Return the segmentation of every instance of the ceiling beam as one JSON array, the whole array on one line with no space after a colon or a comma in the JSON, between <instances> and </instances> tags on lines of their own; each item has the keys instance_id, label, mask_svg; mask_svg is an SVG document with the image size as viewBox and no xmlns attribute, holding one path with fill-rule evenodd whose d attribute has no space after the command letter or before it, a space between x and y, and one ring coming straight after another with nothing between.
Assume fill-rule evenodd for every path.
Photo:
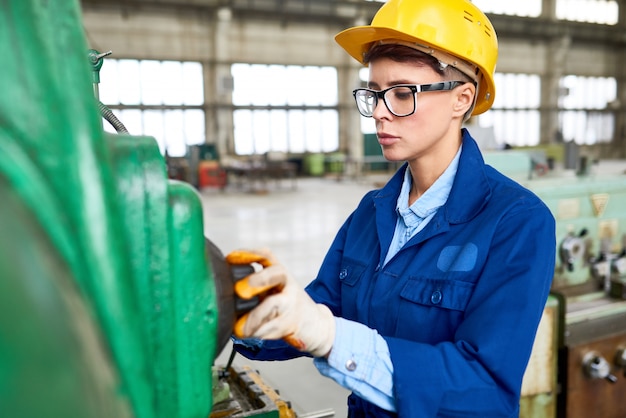
<instances>
[{"instance_id":1,"label":"ceiling beam","mask_svg":"<svg viewBox=\"0 0 626 418\"><path fill-rule=\"evenodd\" d=\"M181 0L81 0L82 8L94 10L113 7L128 11L145 9L175 11L181 12L188 11L194 13L200 9L206 12L215 12L220 9L227 8L231 11L233 18L274 20L282 24L306 22L337 25L343 27L369 23L382 3L359 0ZM626 46L626 28L623 24L612 26L598 24L546 19L503 15L487 14L491 21L500 39L512 38L536 42L549 41L556 38L569 37L573 43L595 44L620 48Z\"/></svg>"}]
</instances>

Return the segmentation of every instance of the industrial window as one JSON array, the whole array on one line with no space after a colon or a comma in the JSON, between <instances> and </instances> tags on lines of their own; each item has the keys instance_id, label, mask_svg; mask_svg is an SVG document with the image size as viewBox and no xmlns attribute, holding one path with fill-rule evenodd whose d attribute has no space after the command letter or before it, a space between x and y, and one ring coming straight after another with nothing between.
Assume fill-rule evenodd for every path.
<instances>
[{"instance_id":1,"label":"industrial window","mask_svg":"<svg viewBox=\"0 0 626 418\"><path fill-rule=\"evenodd\" d=\"M516 2L497 0L474 0L472 1L482 12L487 13L531 17L537 17L541 14L542 8L542 0L537 0L515 1Z\"/></svg>"},{"instance_id":2,"label":"industrial window","mask_svg":"<svg viewBox=\"0 0 626 418\"><path fill-rule=\"evenodd\" d=\"M540 79L538 75L505 73L496 73L494 77L497 88L494 104L488 112L478 116L478 124L482 127L493 127L496 141L501 145L520 146L527 146L538 145L540 138Z\"/></svg>"},{"instance_id":3,"label":"industrial window","mask_svg":"<svg viewBox=\"0 0 626 418\"><path fill-rule=\"evenodd\" d=\"M566 76L560 79L559 120L563 140L567 142L574 141L578 144L584 144L591 145L597 143L610 142L614 136L615 118L615 109L619 107L617 103L617 83L614 78L598 77Z\"/></svg>"},{"instance_id":4,"label":"industrial window","mask_svg":"<svg viewBox=\"0 0 626 418\"><path fill-rule=\"evenodd\" d=\"M619 7L617 0L556 0L556 15L557 19L601 24L613 25L617 24ZM524 1L508 2L500 0L473 0L472 2L482 11L486 13L531 17L539 17L542 12L542 0L528 0ZM386 0L372 0L383 2Z\"/></svg>"},{"instance_id":5,"label":"industrial window","mask_svg":"<svg viewBox=\"0 0 626 418\"><path fill-rule=\"evenodd\" d=\"M145 135L154 137L158 142L161 152L170 156L184 156L187 152L187 146L205 143L205 121L202 65L197 62L115 59L105 59L100 74L100 101L109 107L125 126L131 135ZM110 132L116 132L105 120L104 129Z\"/></svg>"},{"instance_id":6,"label":"industrial window","mask_svg":"<svg viewBox=\"0 0 626 418\"><path fill-rule=\"evenodd\" d=\"M556 14L557 18L564 20L612 25L617 24L619 7L617 1L613 0L557 0L556 5Z\"/></svg>"},{"instance_id":7,"label":"industrial window","mask_svg":"<svg viewBox=\"0 0 626 418\"><path fill-rule=\"evenodd\" d=\"M236 154L241 155L263 154L269 151L296 153L337 151L338 147L338 111L337 73L335 67L269 65L237 63L231 66L233 82L232 102L234 107L234 141Z\"/></svg>"}]
</instances>

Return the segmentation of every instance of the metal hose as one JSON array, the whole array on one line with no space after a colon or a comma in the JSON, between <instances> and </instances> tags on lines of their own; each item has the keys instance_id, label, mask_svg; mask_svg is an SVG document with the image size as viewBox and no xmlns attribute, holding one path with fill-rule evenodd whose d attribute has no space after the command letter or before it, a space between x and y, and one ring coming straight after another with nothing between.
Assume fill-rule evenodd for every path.
<instances>
[{"instance_id":1,"label":"metal hose","mask_svg":"<svg viewBox=\"0 0 626 418\"><path fill-rule=\"evenodd\" d=\"M107 120L115 129L119 133L129 133L125 126L123 124L106 105L99 101L98 102L98 106L103 118Z\"/></svg>"}]
</instances>

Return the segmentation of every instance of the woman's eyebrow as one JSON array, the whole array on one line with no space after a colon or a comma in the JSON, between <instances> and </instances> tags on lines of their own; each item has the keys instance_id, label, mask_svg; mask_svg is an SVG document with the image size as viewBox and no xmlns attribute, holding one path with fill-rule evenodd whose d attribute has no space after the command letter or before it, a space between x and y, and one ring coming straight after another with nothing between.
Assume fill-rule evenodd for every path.
<instances>
[{"instance_id":1,"label":"woman's eyebrow","mask_svg":"<svg viewBox=\"0 0 626 418\"><path fill-rule=\"evenodd\" d=\"M405 79L400 79L398 80L394 80L390 82L388 86L391 87L391 86L408 84L409 85L416 85L420 83L416 83L413 81ZM378 83L374 82L368 82L368 88L377 89L381 89L380 85Z\"/></svg>"}]
</instances>

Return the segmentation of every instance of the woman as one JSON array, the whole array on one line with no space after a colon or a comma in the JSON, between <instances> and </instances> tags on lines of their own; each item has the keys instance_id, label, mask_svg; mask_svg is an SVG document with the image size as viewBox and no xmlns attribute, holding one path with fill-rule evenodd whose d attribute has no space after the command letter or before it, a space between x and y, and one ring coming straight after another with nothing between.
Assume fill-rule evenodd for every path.
<instances>
[{"instance_id":1,"label":"woman","mask_svg":"<svg viewBox=\"0 0 626 418\"><path fill-rule=\"evenodd\" d=\"M254 339L234 339L238 350L252 359L286 359L309 353L319 371L353 392L349 399L349 416L452 417L517 417L522 379L554 273L555 247L554 219L545 205L530 192L485 164L475 141L462 125L467 118L488 110L495 96L493 74L497 57L497 40L486 16L466 0L392 0L382 6L369 26L351 28L337 35L336 40L350 55L369 67L368 87L353 91L361 115L374 118L381 150L388 161L407 161L382 189L369 192L341 227L324 260L316 279L303 290L275 259L272 265L248 278L251 287L280 286L282 291L265 299L248 317L240 336Z\"/></svg>"}]
</instances>

